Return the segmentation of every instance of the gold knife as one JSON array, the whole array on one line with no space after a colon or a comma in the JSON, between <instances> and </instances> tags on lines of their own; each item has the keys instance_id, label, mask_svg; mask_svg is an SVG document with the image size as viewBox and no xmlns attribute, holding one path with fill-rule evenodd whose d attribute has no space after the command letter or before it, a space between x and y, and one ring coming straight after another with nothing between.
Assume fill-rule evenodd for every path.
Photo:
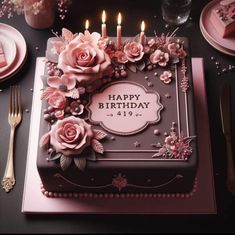
<instances>
[{"instance_id":1,"label":"gold knife","mask_svg":"<svg viewBox=\"0 0 235 235\"><path fill-rule=\"evenodd\" d=\"M235 195L235 173L233 157L232 149L232 145L231 140L232 142L231 122L231 90L230 85L226 83L223 88L220 100L220 106L221 118L223 134L224 134L226 142L227 156L227 186L229 191L234 195Z\"/></svg>"}]
</instances>

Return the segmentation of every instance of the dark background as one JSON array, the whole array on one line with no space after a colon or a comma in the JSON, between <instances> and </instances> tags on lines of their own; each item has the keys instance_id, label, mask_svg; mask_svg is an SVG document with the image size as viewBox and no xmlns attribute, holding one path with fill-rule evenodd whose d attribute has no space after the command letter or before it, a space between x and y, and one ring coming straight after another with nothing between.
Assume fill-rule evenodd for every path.
<instances>
[{"instance_id":1,"label":"dark background","mask_svg":"<svg viewBox=\"0 0 235 235\"><path fill-rule=\"evenodd\" d=\"M26 40L28 51L27 60L22 70L6 83L0 83L0 177L3 176L7 157L9 133L10 129L7 120L7 116L9 92L9 85L15 83L21 84L22 92L22 102L24 106L23 120L17 131L15 147L15 168L16 184L13 190L7 194L0 188L0 233L106 233L218 233L235 232L235 199L227 190L225 185L226 173L226 154L225 141L222 133L219 108L219 98L224 82L230 83L234 94L235 86L235 72L229 72L218 75L219 71L211 59L212 55L221 63L222 68L231 65L235 65L235 58L217 51L207 43L200 32L199 23L200 14L203 8L209 1L203 0L193 0L192 9L189 21L180 27L176 36L187 36L190 40L192 57L204 57L205 74L211 137L216 197L218 215L23 215L21 211L27 152L28 139L32 99L35 67L36 57L45 55L46 42L49 37L53 36L50 29L42 30L36 30L29 27L26 23L23 15L16 16L8 20L6 17L0 18L0 22L11 25L20 31ZM90 20L90 31L100 31L101 23L101 13L104 8L108 15L107 22L108 36L116 36L116 17L119 11L124 17L122 23L123 36L134 36L139 33L141 20L145 20L147 25L146 32L148 36L154 35L154 30L159 34L173 31L176 27L167 27L161 16L160 1L146 0L101 0L97 1L73 0L69 14L64 21L56 20L53 29L60 33L63 26L74 32L84 31L85 18Z\"/></svg>"}]
</instances>

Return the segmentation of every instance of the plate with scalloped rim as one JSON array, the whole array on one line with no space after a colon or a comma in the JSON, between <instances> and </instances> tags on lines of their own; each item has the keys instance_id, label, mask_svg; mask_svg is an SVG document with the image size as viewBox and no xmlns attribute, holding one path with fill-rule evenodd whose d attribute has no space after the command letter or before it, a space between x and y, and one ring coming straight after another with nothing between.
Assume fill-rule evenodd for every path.
<instances>
[{"instance_id":1,"label":"plate with scalloped rim","mask_svg":"<svg viewBox=\"0 0 235 235\"><path fill-rule=\"evenodd\" d=\"M4 35L6 37L5 38L9 39L8 45L9 47L9 44L13 45L15 42L16 52L15 57L13 61L4 71L0 73L0 82L5 80L11 77L17 72L18 72L20 68L21 68L25 61L27 52L27 48L25 40L21 33L18 30L11 26L3 23L0 23L0 30L1 34L0 35ZM15 55L14 54L11 50L12 55L11 56ZM12 40L14 43L10 43ZM5 52L6 55L8 52ZM9 57L8 56L8 55L5 56Z\"/></svg>"},{"instance_id":2,"label":"plate with scalloped rim","mask_svg":"<svg viewBox=\"0 0 235 235\"><path fill-rule=\"evenodd\" d=\"M235 34L227 38L222 38L217 31L215 27L211 24L210 19L211 9L221 1L222 0L214 0L210 2L203 8L203 9L200 16L200 29L202 33L202 34L209 44L215 48L216 49L226 54L230 55L235 56Z\"/></svg>"},{"instance_id":3,"label":"plate with scalloped rim","mask_svg":"<svg viewBox=\"0 0 235 235\"><path fill-rule=\"evenodd\" d=\"M2 46L5 58L6 58L7 65L1 68L0 69L0 75L4 74L4 70L5 71L11 66L14 61L16 57L16 53L17 53L15 41L6 35L4 33L0 32L0 42Z\"/></svg>"}]
</instances>

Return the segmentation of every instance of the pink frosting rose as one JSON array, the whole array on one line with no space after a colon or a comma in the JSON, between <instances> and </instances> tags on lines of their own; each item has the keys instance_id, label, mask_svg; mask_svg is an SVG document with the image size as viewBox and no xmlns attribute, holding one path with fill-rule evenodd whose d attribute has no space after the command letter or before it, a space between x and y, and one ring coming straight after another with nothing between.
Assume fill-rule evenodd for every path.
<instances>
[{"instance_id":1,"label":"pink frosting rose","mask_svg":"<svg viewBox=\"0 0 235 235\"><path fill-rule=\"evenodd\" d=\"M158 49L157 50L153 52L150 56L150 60L152 64L158 64L163 67L165 67L166 66L168 61L169 61L169 54L162 51Z\"/></svg>"},{"instance_id":2,"label":"pink frosting rose","mask_svg":"<svg viewBox=\"0 0 235 235\"><path fill-rule=\"evenodd\" d=\"M96 34L83 35L79 34L80 35L72 40L60 54L58 60L58 67L66 74L76 79L80 84L87 85L92 83L96 80L101 78L108 73L108 67L110 66L111 62L110 58L106 52L102 49L98 47L98 45L94 43L98 39ZM92 41L92 37L94 37L94 41Z\"/></svg>"},{"instance_id":3,"label":"pink frosting rose","mask_svg":"<svg viewBox=\"0 0 235 235\"><path fill-rule=\"evenodd\" d=\"M56 109L64 109L66 104L66 98L64 94L60 91L55 89L48 97L47 100L49 105Z\"/></svg>"},{"instance_id":4,"label":"pink frosting rose","mask_svg":"<svg viewBox=\"0 0 235 235\"><path fill-rule=\"evenodd\" d=\"M91 126L92 125L87 124L84 120L73 116L71 116L58 121L54 124L54 126L53 124L49 133L50 141L51 144L54 148L56 152L59 152L64 154L65 156L76 155L80 154L85 148L91 144L91 140L93 137L93 132Z\"/></svg>"},{"instance_id":5,"label":"pink frosting rose","mask_svg":"<svg viewBox=\"0 0 235 235\"><path fill-rule=\"evenodd\" d=\"M127 43L124 47L124 52L126 55L127 59L131 62L133 62L141 60L144 54L143 47L141 43L135 42L134 41L132 42Z\"/></svg>"}]
</instances>

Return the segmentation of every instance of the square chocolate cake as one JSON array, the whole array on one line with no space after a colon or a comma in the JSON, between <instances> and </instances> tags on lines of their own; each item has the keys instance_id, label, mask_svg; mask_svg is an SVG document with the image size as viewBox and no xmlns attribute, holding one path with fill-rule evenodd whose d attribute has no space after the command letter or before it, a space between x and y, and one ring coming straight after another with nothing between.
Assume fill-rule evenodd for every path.
<instances>
[{"instance_id":1,"label":"square chocolate cake","mask_svg":"<svg viewBox=\"0 0 235 235\"><path fill-rule=\"evenodd\" d=\"M44 86L42 93L42 116L40 124L40 140L37 159L37 167L43 186L42 191L48 196L60 193L116 194L146 193L151 195L155 193L190 193L194 190L195 180L198 164L196 129L195 123L193 90L189 44L187 38L163 35L146 38L141 37L122 38L121 46L117 47L115 38L103 37L97 32L90 33L87 29L84 33L74 34L67 29L62 29L62 35L50 38L47 45L45 74L42 78Z\"/></svg>"}]
</instances>

